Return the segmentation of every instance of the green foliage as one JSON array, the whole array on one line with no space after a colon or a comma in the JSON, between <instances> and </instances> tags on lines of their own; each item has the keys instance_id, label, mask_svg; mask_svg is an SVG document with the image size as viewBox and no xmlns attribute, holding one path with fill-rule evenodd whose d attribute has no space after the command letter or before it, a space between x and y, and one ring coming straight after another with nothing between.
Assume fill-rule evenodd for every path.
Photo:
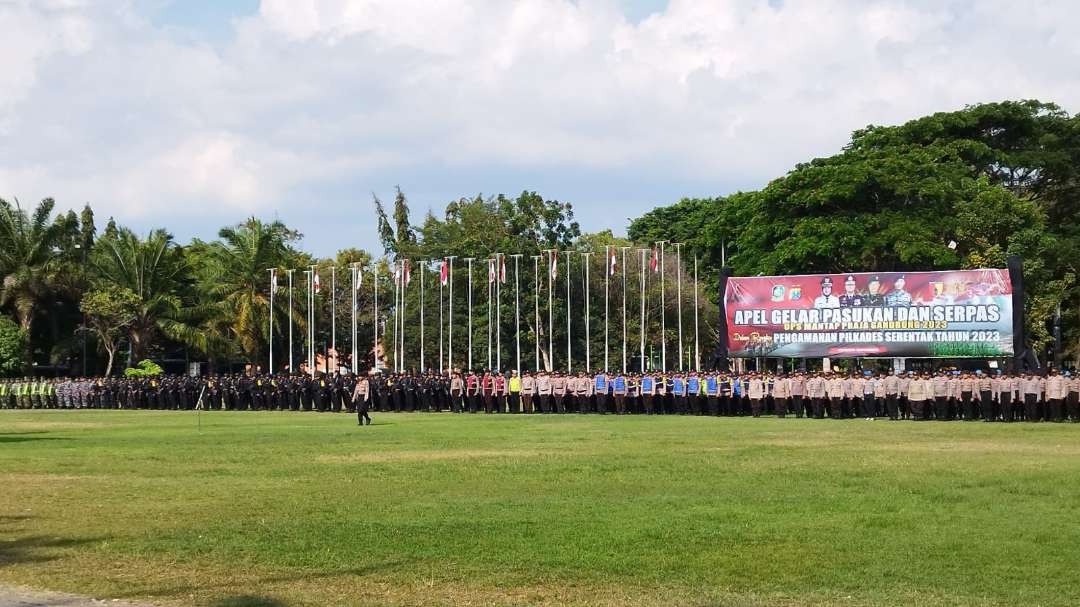
<instances>
[{"instance_id":1,"label":"green foliage","mask_svg":"<svg viewBox=\"0 0 1080 607\"><path fill-rule=\"evenodd\" d=\"M128 288L110 284L105 284L99 288L89 291L84 294L79 307L85 316L87 329L93 333L97 342L107 356L107 362L104 373L106 376L110 375L120 340L126 333L129 327L138 320L141 300L135 293Z\"/></svg>"},{"instance_id":2,"label":"green foliage","mask_svg":"<svg viewBox=\"0 0 1080 607\"><path fill-rule=\"evenodd\" d=\"M1064 303L1073 353L1080 359L1080 291L1074 281L1080 250L1080 137L1080 116L1071 117L1055 105L1032 101L981 104L955 112L938 113L894 127L870 126L854 133L851 141L839 154L802 163L761 190L711 199L687 200L651 211L631 224L629 235L636 239L680 241L718 267L722 242L728 247L727 260L736 275L930 270L963 267L1003 266L1008 255L1022 255L1028 292L1027 321L1033 349L1040 351L1050 338L1044 325L1059 302Z\"/></svg>"},{"instance_id":3,"label":"green foliage","mask_svg":"<svg viewBox=\"0 0 1080 607\"><path fill-rule=\"evenodd\" d=\"M162 374L163 370L157 363L147 359L143 359L134 367L129 367L124 370L125 377L150 377Z\"/></svg>"},{"instance_id":4,"label":"green foliage","mask_svg":"<svg viewBox=\"0 0 1080 607\"><path fill-rule=\"evenodd\" d=\"M65 235L72 228L64 220L50 221L55 202L51 199L45 199L31 212L22 209L17 200L12 204L0 198L0 286L0 305L12 307L20 326L26 333L30 333L35 315L42 302L54 289L56 274L59 269L57 253Z\"/></svg>"},{"instance_id":5,"label":"green foliage","mask_svg":"<svg viewBox=\"0 0 1080 607\"><path fill-rule=\"evenodd\" d=\"M5 316L0 316L0 377L17 375L24 368L26 361L25 357L27 334L16 322Z\"/></svg>"}]
</instances>

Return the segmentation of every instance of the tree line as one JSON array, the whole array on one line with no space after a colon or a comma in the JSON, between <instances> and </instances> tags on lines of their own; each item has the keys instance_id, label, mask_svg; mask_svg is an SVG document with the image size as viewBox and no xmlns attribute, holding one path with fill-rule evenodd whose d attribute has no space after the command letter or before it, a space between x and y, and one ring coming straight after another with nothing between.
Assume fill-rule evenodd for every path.
<instances>
[{"instance_id":1,"label":"tree line","mask_svg":"<svg viewBox=\"0 0 1080 607\"><path fill-rule=\"evenodd\" d=\"M277 371L301 367L309 349L306 269L314 266L322 280L314 305L314 348L321 360L334 343L344 363L351 348L353 304L351 266L357 267L361 278L354 297L359 369L371 368L377 355L386 367L398 356L409 369L439 368L442 362L461 368L471 359L474 368L517 366L554 369L598 367L607 353L610 365L622 367L625 322L628 366L640 365L641 339L648 336L648 358L660 357L660 312L669 315L670 364L677 365L675 320L680 300L684 317L682 362L691 365L693 302L691 264L683 260L681 301L674 289L679 276L673 255L664 260L670 285L661 304L658 280L650 269L642 299L641 250L609 231L585 235L574 220L572 205L526 191L515 197L479 195L452 201L437 215L431 211L414 223L405 193L398 189L388 211L376 196L372 201L383 251L378 255L355 248L342 248L331 258L319 258L301 249L302 234L280 222L253 218L221 229L216 240L180 243L164 228L141 235L110 220L99 234L92 208L55 214L55 202L47 198L31 209L0 198L0 272L4 278L0 299L0 374L110 374L150 358L177 372L188 362L207 362L214 371L237 370L249 364L266 369L272 343ZM716 331L716 305L699 293L700 336L709 344ZM605 283L604 249L628 246L625 264ZM547 262L533 259L548 249L559 250L559 275L549 285ZM453 300L439 278L439 263L453 255ZM395 267L409 259L412 279L397 299ZM488 282L488 258L503 252L506 268L495 283ZM277 288L271 309L269 268L277 268ZM472 306L469 302L468 261L472 257ZM394 339L395 320L399 320L405 338ZM294 340L291 361L288 346L290 324ZM381 347L374 348L377 321ZM292 298L287 276L293 269ZM608 337L602 331L607 316Z\"/></svg>"},{"instance_id":2,"label":"tree line","mask_svg":"<svg viewBox=\"0 0 1080 607\"><path fill-rule=\"evenodd\" d=\"M363 368L401 355L409 368L420 368L420 326L424 326L424 367L438 368L442 356L460 368L471 354L474 367L489 367L488 343L498 335L501 359L490 366L514 367L520 343L523 368L577 369L622 363L624 324L630 368L639 366L643 340L648 361L660 367L663 350L670 368L694 363L696 340L710 353L716 336L719 267L726 262L736 275L930 270L1003 266L1008 255L1022 255L1028 296L1026 303L1030 345L1040 354L1080 358L1080 287L1076 280L1080 241L1080 120L1052 103L1010 100L930 115L899 125L860 128L838 154L801 163L759 190L708 198L688 198L650 211L630 223L627 239L606 232L582 233L569 202L547 199L537 193L463 197L415 221L401 189L388 205L373 197L380 253L345 247L326 259L302 250L303 235L281 222L253 218L221 229L216 240L179 243L164 227L142 235L110 219L99 232L92 207L57 214L51 198L24 209L16 199L0 201L0 375L107 373L150 358L176 369L186 362L205 361L218 371L248 364L266 365L272 340L278 369L288 364L287 339L290 325L294 335L293 363L304 360L307 331L304 268L317 266L324 285L315 301L315 349L325 351L334 341L344 353L352 340L349 265L358 265L364 281L356 293L357 339ZM404 352L392 338L396 311L394 268L407 258L418 281L406 287L403 300ZM658 241L683 243L681 265L670 248L664 254L665 291L643 252ZM497 253L519 254L515 284L514 258L508 258L507 283L488 292L487 260ZM439 262L454 256L453 301L447 288L439 307ZM560 274L549 290L545 250L559 249ZM620 247L618 272L605 284L608 246ZM1059 308L1064 347L1049 353ZM693 259L701 259L698 307L694 307ZM269 268L279 268L279 287L271 310ZM284 278L288 268L298 269L290 305ZM468 305L467 257L473 259L473 303ZM329 294L330 267L339 268L337 289ZM373 348L376 326L382 348ZM628 247L624 268L621 247Z\"/></svg>"},{"instance_id":3,"label":"tree line","mask_svg":"<svg viewBox=\"0 0 1080 607\"><path fill-rule=\"evenodd\" d=\"M1080 115L1071 115L1053 103L1028 100L973 105L958 111L937 113L896 126L869 126L856 132L838 154L801 163L760 189L711 198L687 198L647 213L630 224L629 238L641 241L666 239L684 242L688 250L706 259L707 280L715 284L723 255L736 275L938 270L955 268L1004 267L1008 256L1020 255L1024 263L1027 332L1031 348L1045 364L1052 357L1080 367L1080 284L1076 283L1080 254ZM1062 346L1055 349L1054 326L1061 326Z\"/></svg>"}]
</instances>

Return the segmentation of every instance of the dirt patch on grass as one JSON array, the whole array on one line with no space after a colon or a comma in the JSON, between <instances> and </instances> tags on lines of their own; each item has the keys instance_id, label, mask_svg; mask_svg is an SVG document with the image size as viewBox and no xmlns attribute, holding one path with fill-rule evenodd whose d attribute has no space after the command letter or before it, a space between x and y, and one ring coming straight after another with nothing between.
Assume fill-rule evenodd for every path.
<instances>
[{"instance_id":1,"label":"dirt patch on grass","mask_svg":"<svg viewBox=\"0 0 1080 607\"><path fill-rule=\"evenodd\" d=\"M436 450L418 450L321 455L316 458L317 463L383 463L406 462L449 461L467 459L519 459L550 455L558 455L558 453L532 450L509 450L440 449Z\"/></svg>"}]
</instances>

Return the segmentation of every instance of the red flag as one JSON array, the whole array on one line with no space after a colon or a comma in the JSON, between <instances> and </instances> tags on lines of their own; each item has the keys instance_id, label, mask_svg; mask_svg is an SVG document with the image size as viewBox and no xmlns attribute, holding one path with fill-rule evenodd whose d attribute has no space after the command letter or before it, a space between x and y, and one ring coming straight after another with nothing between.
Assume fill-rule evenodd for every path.
<instances>
[{"instance_id":1,"label":"red flag","mask_svg":"<svg viewBox=\"0 0 1080 607\"><path fill-rule=\"evenodd\" d=\"M615 252L617 250L612 246L608 246L607 249L609 261L609 275L615 275L616 272L617 260Z\"/></svg>"},{"instance_id":2,"label":"red flag","mask_svg":"<svg viewBox=\"0 0 1080 607\"><path fill-rule=\"evenodd\" d=\"M440 282L442 286L446 286L448 283L448 263L444 258L440 265Z\"/></svg>"},{"instance_id":3,"label":"red flag","mask_svg":"<svg viewBox=\"0 0 1080 607\"><path fill-rule=\"evenodd\" d=\"M650 261L650 267L653 272L658 272L658 251L656 246L654 245L652 249Z\"/></svg>"}]
</instances>

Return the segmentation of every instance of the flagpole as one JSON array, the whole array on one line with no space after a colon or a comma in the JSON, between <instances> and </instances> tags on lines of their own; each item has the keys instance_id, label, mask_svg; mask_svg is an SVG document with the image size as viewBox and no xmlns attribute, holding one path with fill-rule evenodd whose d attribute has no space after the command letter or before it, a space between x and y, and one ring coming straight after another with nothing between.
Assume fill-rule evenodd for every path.
<instances>
[{"instance_id":1,"label":"flagpole","mask_svg":"<svg viewBox=\"0 0 1080 607\"><path fill-rule=\"evenodd\" d=\"M519 260L523 254L510 254L514 261L515 293L515 323L516 361L515 368L520 377L521 371L520 316L520 303Z\"/></svg>"},{"instance_id":2,"label":"flagpole","mask_svg":"<svg viewBox=\"0 0 1080 607\"><path fill-rule=\"evenodd\" d=\"M393 317L393 372L398 372L399 368L399 350L398 327L400 314L399 295L399 290L403 272L400 260L396 260L395 265L394 292Z\"/></svg>"},{"instance_id":3,"label":"flagpole","mask_svg":"<svg viewBox=\"0 0 1080 607\"><path fill-rule=\"evenodd\" d=\"M677 263L676 262L677 284L677 310L678 332L678 359L679 361L678 370L683 372L683 332L682 317L681 294L681 243L673 243L676 249Z\"/></svg>"},{"instance_id":4,"label":"flagpole","mask_svg":"<svg viewBox=\"0 0 1080 607\"><path fill-rule=\"evenodd\" d=\"M552 270L557 268L557 249L550 249L550 256L551 262L549 265L548 279L549 285L548 284L549 302L548 308L549 316L549 364L552 371L555 369L554 361L553 338L553 281Z\"/></svg>"},{"instance_id":5,"label":"flagpole","mask_svg":"<svg viewBox=\"0 0 1080 607\"><path fill-rule=\"evenodd\" d=\"M604 353L604 370L606 374L609 370L609 289L611 269L611 248L609 244L605 249L605 298L604 325L605 346Z\"/></svg>"},{"instance_id":6,"label":"flagpole","mask_svg":"<svg viewBox=\"0 0 1080 607\"><path fill-rule=\"evenodd\" d=\"M495 369L502 369L501 348L501 288L503 264L503 253L496 253L495 297L496 317L496 364Z\"/></svg>"},{"instance_id":7,"label":"flagpole","mask_svg":"<svg viewBox=\"0 0 1080 607\"><path fill-rule=\"evenodd\" d=\"M269 349L268 347L269 361L268 371L271 375L274 371L273 348L274 326L274 295L276 279L276 268L269 268L270 276L269 305Z\"/></svg>"},{"instance_id":8,"label":"flagpole","mask_svg":"<svg viewBox=\"0 0 1080 607\"><path fill-rule=\"evenodd\" d=\"M351 281L350 285L351 297L351 314L350 335L351 353L350 357L352 374L356 375L358 371L357 359L358 355L358 350L356 341L357 329L356 319L357 297L356 285L359 271L358 265L354 262L350 265L351 271Z\"/></svg>"},{"instance_id":9,"label":"flagpole","mask_svg":"<svg viewBox=\"0 0 1080 607\"><path fill-rule=\"evenodd\" d=\"M630 247L621 247L622 277L622 372L627 373L627 350L626 295L626 278L628 271L626 264L626 250Z\"/></svg>"},{"instance_id":10,"label":"flagpole","mask_svg":"<svg viewBox=\"0 0 1080 607\"><path fill-rule=\"evenodd\" d=\"M448 337L447 360L446 371L453 374L453 366L452 362L453 352L453 267L453 260L457 257L452 255L445 258L448 262Z\"/></svg>"},{"instance_id":11,"label":"flagpole","mask_svg":"<svg viewBox=\"0 0 1080 607\"><path fill-rule=\"evenodd\" d=\"M440 375L443 371L444 352L443 329L443 300L444 288L440 274L439 301L439 369Z\"/></svg>"},{"instance_id":12,"label":"flagpole","mask_svg":"<svg viewBox=\"0 0 1080 607\"><path fill-rule=\"evenodd\" d=\"M379 355L379 319L378 296L378 261L373 261L373 290L374 296L373 313L373 365L376 372L380 372Z\"/></svg>"},{"instance_id":13,"label":"flagpole","mask_svg":"<svg viewBox=\"0 0 1080 607\"><path fill-rule=\"evenodd\" d=\"M404 373L407 367L406 362L406 331L405 331L407 316L407 305L406 301L408 276L411 272L410 263L408 259L403 260L403 267L401 283L401 309L402 307L400 336L401 348L400 371Z\"/></svg>"},{"instance_id":14,"label":"flagpole","mask_svg":"<svg viewBox=\"0 0 1080 607\"><path fill-rule=\"evenodd\" d=\"M534 261L534 311L535 315L534 324L535 366L536 373L540 371L540 341L539 324L540 320L539 311L539 292L538 265L541 255L533 256Z\"/></svg>"},{"instance_id":15,"label":"flagpole","mask_svg":"<svg viewBox=\"0 0 1080 607\"><path fill-rule=\"evenodd\" d=\"M591 345L590 322L590 302L591 296L589 276L590 276L589 259L592 253L590 251L581 253L583 260L583 278L585 313L585 342L586 346L585 357L585 370L587 373L592 371L591 362Z\"/></svg>"},{"instance_id":16,"label":"flagpole","mask_svg":"<svg viewBox=\"0 0 1080 607\"><path fill-rule=\"evenodd\" d=\"M312 341L313 290L313 285L314 271L309 269L306 273L307 281L307 303L306 307L307 319L307 329L306 333L307 349L306 361L308 368L308 373L314 377L314 372L312 358L312 350L313 346Z\"/></svg>"},{"instance_id":17,"label":"flagpole","mask_svg":"<svg viewBox=\"0 0 1080 607\"><path fill-rule=\"evenodd\" d=\"M467 358L469 371L473 370L473 309L472 311L473 301L472 274L471 268L474 258L465 258L467 264L468 270L468 353Z\"/></svg>"},{"instance_id":18,"label":"flagpole","mask_svg":"<svg viewBox=\"0 0 1080 607\"><path fill-rule=\"evenodd\" d=\"M288 269L287 272L289 291L288 299L289 303L289 325L288 330L289 352L289 371L290 375L295 373L293 353L293 327L294 323L293 314L293 275L294 269Z\"/></svg>"},{"instance_id":19,"label":"flagpole","mask_svg":"<svg viewBox=\"0 0 1080 607\"><path fill-rule=\"evenodd\" d=\"M488 258L488 278L487 283L488 289L487 302L488 306L487 315L487 343L488 347L487 370L492 369L492 357L493 353L492 346L492 291L493 293L492 276L493 272L492 267L492 259Z\"/></svg>"},{"instance_id":20,"label":"flagpole","mask_svg":"<svg viewBox=\"0 0 1080 607\"><path fill-rule=\"evenodd\" d=\"M424 339L425 335L424 310L425 299L424 270L427 263L422 263L420 267L420 370L422 374L426 368L425 363L425 344ZM441 278L440 283L441 286Z\"/></svg>"},{"instance_id":21,"label":"flagpole","mask_svg":"<svg viewBox=\"0 0 1080 607\"><path fill-rule=\"evenodd\" d=\"M647 328L645 317L645 299L646 255L649 249L640 249L641 257L640 299L640 329L639 334L640 344L640 372L645 373L645 345Z\"/></svg>"},{"instance_id":22,"label":"flagpole","mask_svg":"<svg viewBox=\"0 0 1080 607\"><path fill-rule=\"evenodd\" d=\"M698 258L695 254L694 263L694 280L693 284L694 298L694 312L695 340L694 369L700 371L700 342L699 337L698 282Z\"/></svg>"},{"instance_id":23,"label":"flagpole","mask_svg":"<svg viewBox=\"0 0 1080 607\"><path fill-rule=\"evenodd\" d=\"M331 266L331 308L332 327L331 336L331 349L333 353L334 367L335 373L338 368L338 353L336 347L336 265Z\"/></svg>"},{"instance_id":24,"label":"flagpole","mask_svg":"<svg viewBox=\"0 0 1080 607\"><path fill-rule=\"evenodd\" d=\"M667 369L666 365L667 361L666 356L666 305L665 282L665 246L668 241L658 241L660 262L661 288L661 341L662 361L661 370L666 373Z\"/></svg>"}]
</instances>

